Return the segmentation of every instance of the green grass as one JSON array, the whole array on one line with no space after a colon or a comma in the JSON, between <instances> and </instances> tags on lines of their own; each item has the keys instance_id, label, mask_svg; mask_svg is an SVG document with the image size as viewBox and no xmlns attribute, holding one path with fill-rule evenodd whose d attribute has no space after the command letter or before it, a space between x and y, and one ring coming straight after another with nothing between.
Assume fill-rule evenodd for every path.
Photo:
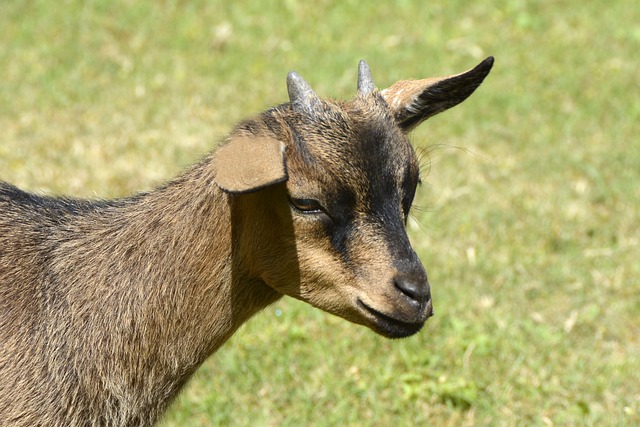
<instances>
[{"instance_id":1,"label":"green grass","mask_svg":"<svg viewBox=\"0 0 640 427\"><path fill-rule=\"evenodd\" d=\"M430 274L436 314L419 335L403 341L387 341L366 330L286 298L252 320L201 368L166 416L162 425L300 426L468 425L507 426L640 425L640 194L640 10L634 1L545 1L445 2L281 1L6 1L0 2L0 178L37 192L109 197L152 188L209 150L239 120L286 100L285 73L294 68L323 96L347 98L354 94L357 60L366 57L380 88L402 78L449 74L469 68L487 55L496 55L496 67L478 92L460 106L423 124L412 136L417 146L429 149L430 172L419 192L410 235Z\"/></svg>"}]
</instances>

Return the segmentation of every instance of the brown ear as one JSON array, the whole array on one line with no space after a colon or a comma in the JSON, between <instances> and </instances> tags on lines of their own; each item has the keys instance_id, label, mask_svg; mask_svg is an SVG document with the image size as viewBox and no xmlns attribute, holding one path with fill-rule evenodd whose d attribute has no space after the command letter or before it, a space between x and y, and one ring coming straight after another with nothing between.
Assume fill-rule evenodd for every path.
<instances>
[{"instance_id":1,"label":"brown ear","mask_svg":"<svg viewBox=\"0 0 640 427\"><path fill-rule=\"evenodd\" d=\"M215 182L223 191L234 194L253 192L265 187L286 181L288 177L285 162L285 144L278 140L266 137L235 137L218 149L214 154L213 163L216 173Z\"/></svg>"},{"instance_id":2,"label":"brown ear","mask_svg":"<svg viewBox=\"0 0 640 427\"><path fill-rule=\"evenodd\" d=\"M474 92L491 70L494 62L494 57L489 57L472 69L460 74L446 77L399 81L380 93L390 107L400 127L406 132L410 131L422 122L432 116L448 109L462 102Z\"/></svg>"}]
</instances>

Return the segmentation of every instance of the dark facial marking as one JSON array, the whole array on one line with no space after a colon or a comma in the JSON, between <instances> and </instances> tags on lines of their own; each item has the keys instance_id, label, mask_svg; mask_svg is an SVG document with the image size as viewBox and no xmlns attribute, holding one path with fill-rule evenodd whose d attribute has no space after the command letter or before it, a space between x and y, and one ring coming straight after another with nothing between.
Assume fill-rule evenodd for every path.
<instances>
[{"instance_id":1,"label":"dark facial marking","mask_svg":"<svg viewBox=\"0 0 640 427\"><path fill-rule=\"evenodd\" d=\"M352 239L354 231L354 211L356 204L356 196L349 188L343 188L328 195L328 209L330 220L323 223L325 231L330 238L333 247L346 264L349 262L348 242Z\"/></svg>"},{"instance_id":2,"label":"dark facial marking","mask_svg":"<svg viewBox=\"0 0 640 427\"><path fill-rule=\"evenodd\" d=\"M372 215L377 217L386 222L396 220L399 214L404 215L408 210L413 199L413 193L415 189L413 182L418 177L414 177L413 153L405 138L385 128L383 124L371 126L364 130L362 137L365 142L367 153L364 157L364 169L374 173L369 173L369 182L366 203L367 211Z\"/></svg>"}]
</instances>

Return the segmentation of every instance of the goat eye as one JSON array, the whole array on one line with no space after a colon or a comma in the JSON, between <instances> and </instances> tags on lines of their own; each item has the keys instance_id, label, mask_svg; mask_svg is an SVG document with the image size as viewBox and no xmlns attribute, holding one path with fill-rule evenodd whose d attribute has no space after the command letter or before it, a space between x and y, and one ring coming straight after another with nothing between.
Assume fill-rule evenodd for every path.
<instances>
[{"instance_id":1,"label":"goat eye","mask_svg":"<svg viewBox=\"0 0 640 427\"><path fill-rule=\"evenodd\" d=\"M318 201L314 199L300 198L290 198L290 204L296 209L304 213L319 213L324 212L324 208L322 206Z\"/></svg>"}]
</instances>

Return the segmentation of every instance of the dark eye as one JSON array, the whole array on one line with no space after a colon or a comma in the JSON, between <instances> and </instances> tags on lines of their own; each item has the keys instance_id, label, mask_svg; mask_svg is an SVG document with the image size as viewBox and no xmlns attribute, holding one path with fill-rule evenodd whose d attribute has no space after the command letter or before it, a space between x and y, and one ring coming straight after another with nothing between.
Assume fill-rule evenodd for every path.
<instances>
[{"instance_id":1,"label":"dark eye","mask_svg":"<svg viewBox=\"0 0 640 427\"><path fill-rule=\"evenodd\" d=\"M304 213L323 213L324 209L320 203L320 202L314 199L302 198L292 198L292 196L289 200L291 205L296 209Z\"/></svg>"}]
</instances>

